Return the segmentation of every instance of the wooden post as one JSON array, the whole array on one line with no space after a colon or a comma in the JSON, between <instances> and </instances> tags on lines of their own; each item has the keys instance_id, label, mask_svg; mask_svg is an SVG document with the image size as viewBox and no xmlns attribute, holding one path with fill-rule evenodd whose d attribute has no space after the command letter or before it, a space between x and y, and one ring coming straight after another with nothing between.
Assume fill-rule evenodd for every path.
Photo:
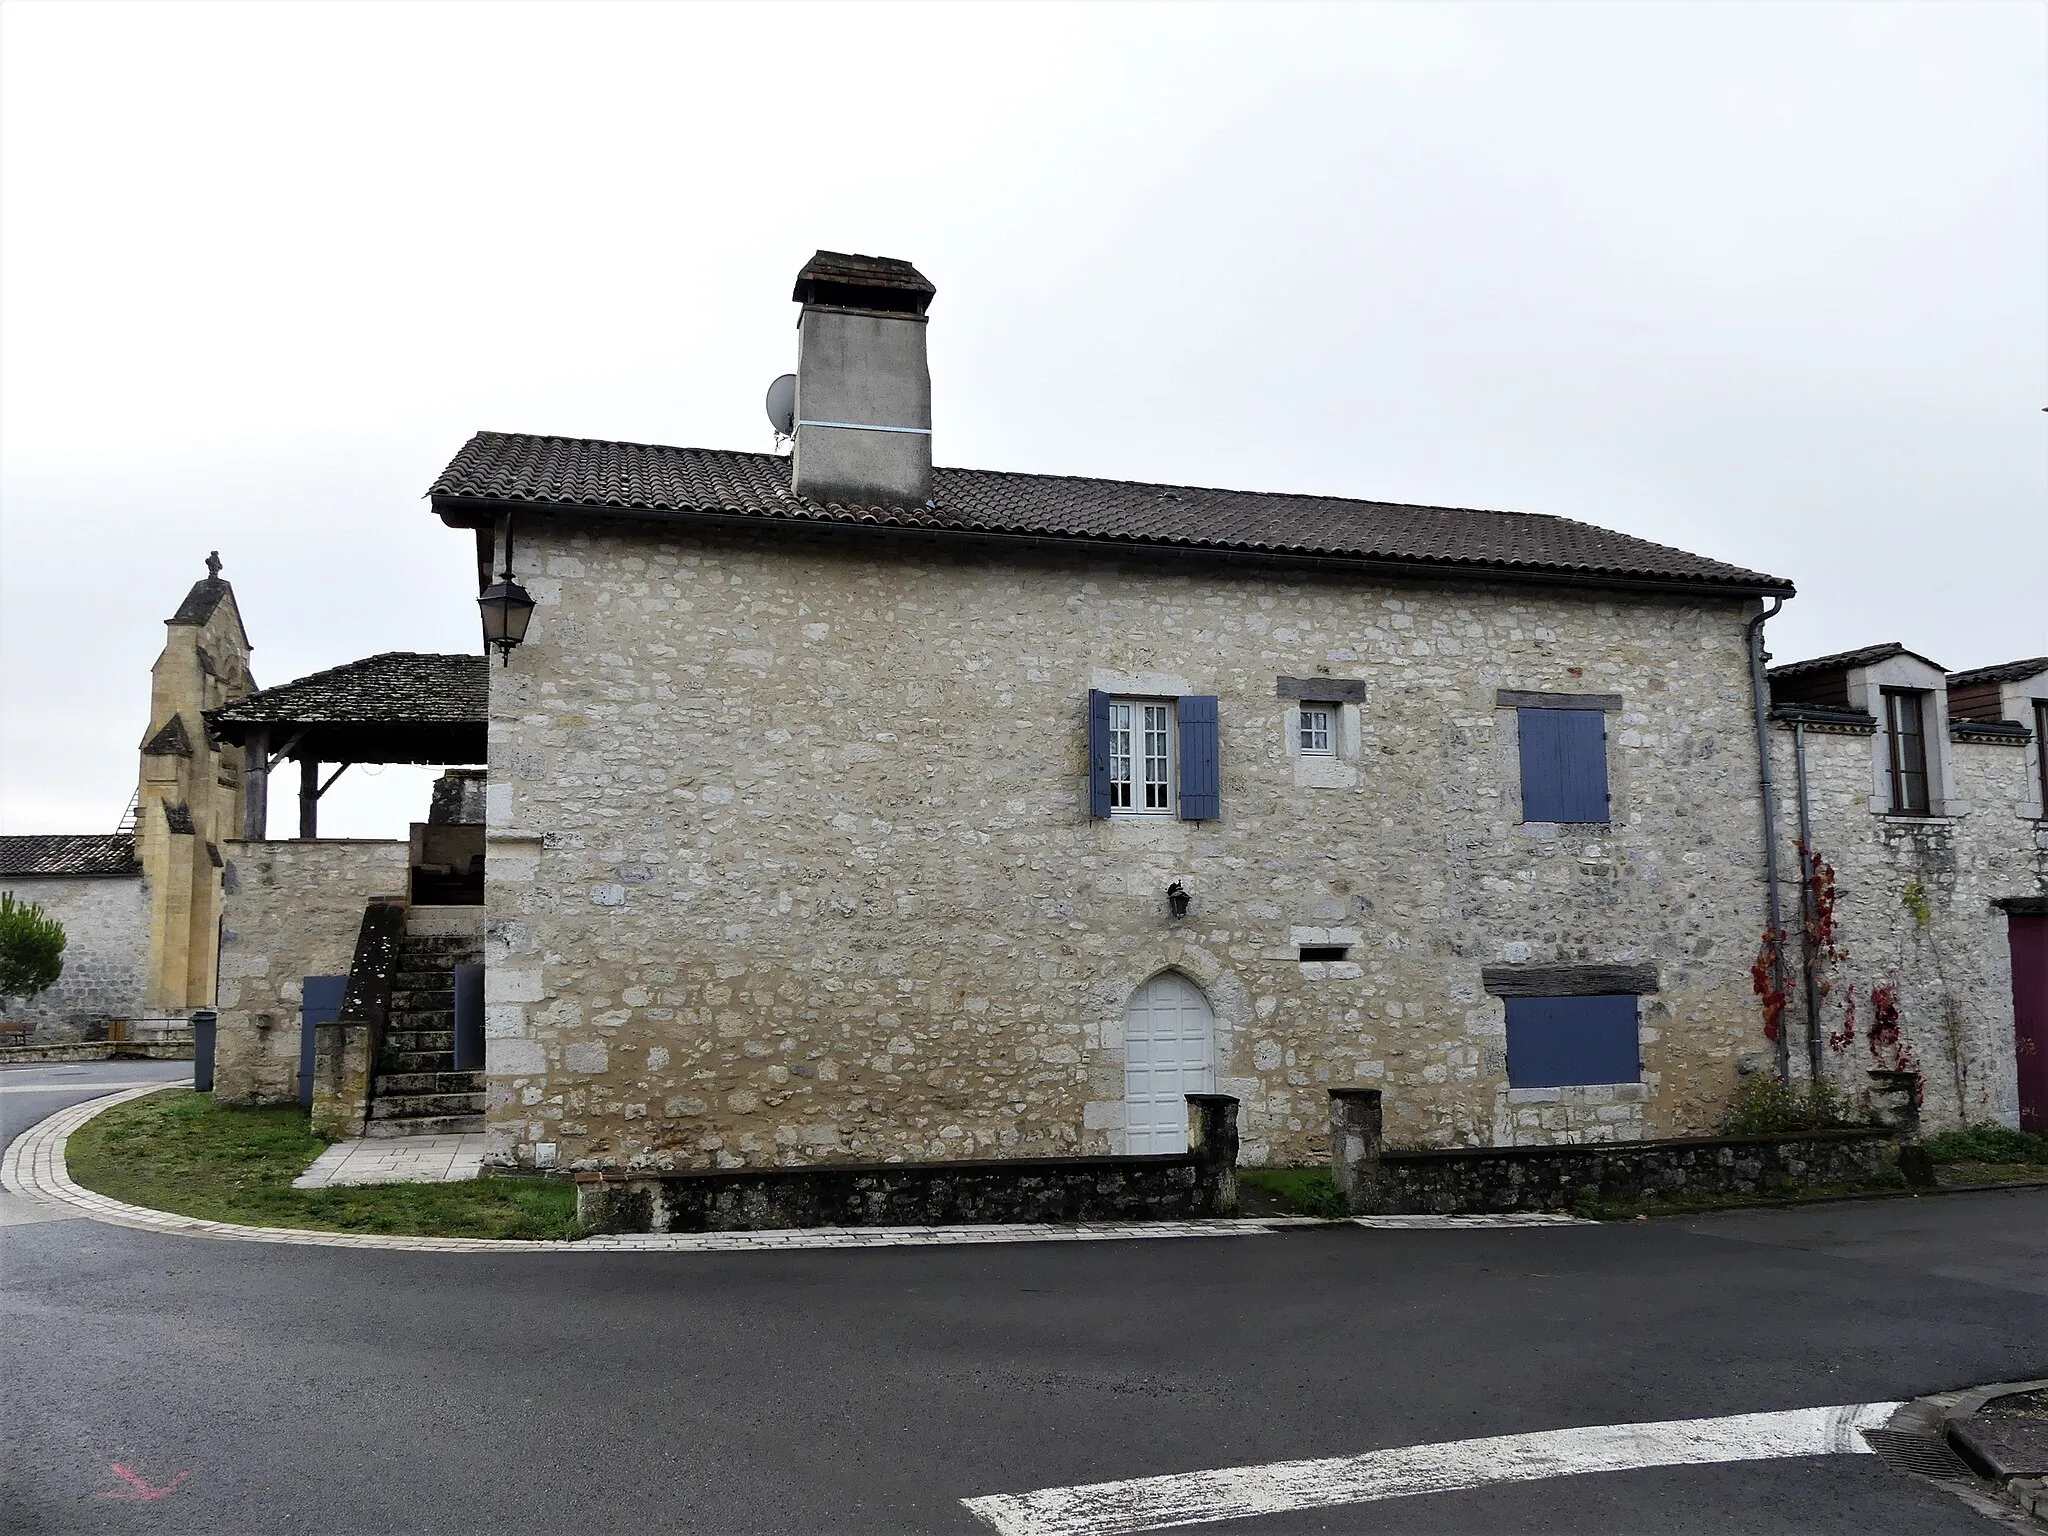
<instances>
[{"instance_id":1,"label":"wooden post","mask_svg":"<svg viewBox=\"0 0 2048 1536\"><path fill-rule=\"evenodd\" d=\"M245 760L244 764L242 838L259 842L267 836L267 807L269 767L267 730L257 729L250 733L244 747Z\"/></svg>"},{"instance_id":2,"label":"wooden post","mask_svg":"<svg viewBox=\"0 0 2048 1536\"><path fill-rule=\"evenodd\" d=\"M309 756L300 759L301 771L299 837L308 840L317 839L317 830L320 764L316 758Z\"/></svg>"}]
</instances>

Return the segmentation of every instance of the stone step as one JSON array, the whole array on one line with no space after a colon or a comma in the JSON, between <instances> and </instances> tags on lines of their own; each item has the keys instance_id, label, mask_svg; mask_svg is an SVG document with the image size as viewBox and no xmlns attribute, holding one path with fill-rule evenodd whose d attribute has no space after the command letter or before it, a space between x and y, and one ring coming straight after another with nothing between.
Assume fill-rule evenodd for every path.
<instances>
[{"instance_id":1,"label":"stone step","mask_svg":"<svg viewBox=\"0 0 2048 1536\"><path fill-rule=\"evenodd\" d=\"M389 1048L379 1059L380 1074L413 1074L426 1073L435 1074L454 1071L454 1055L452 1050L426 1051L394 1050Z\"/></svg>"},{"instance_id":2,"label":"stone step","mask_svg":"<svg viewBox=\"0 0 2048 1536\"><path fill-rule=\"evenodd\" d=\"M402 1029L387 1029L384 1038L387 1049L407 1051L452 1051L454 1047L454 1034L452 1030Z\"/></svg>"},{"instance_id":3,"label":"stone step","mask_svg":"<svg viewBox=\"0 0 2048 1536\"><path fill-rule=\"evenodd\" d=\"M375 1078L375 1096L418 1094L474 1093L482 1091L482 1073L477 1071L429 1071L381 1074Z\"/></svg>"},{"instance_id":4,"label":"stone step","mask_svg":"<svg viewBox=\"0 0 2048 1536\"><path fill-rule=\"evenodd\" d=\"M421 1010L450 1011L454 1008L454 994L451 988L444 987L436 989L402 989L395 987L389 996L388 1009L392 1013Z\"/></svg>"},{"instance_id":5,"label":"stone step","mask_svg":"<svg viewBox=\"0 0 2048 1536\"><path fill-rule=\"evenodd\" d=\"M409 1008L400 1013L385 1015L385 1030L453 1030L455 1026L455 1010L451 1008Z\"/></svg>"},{"instance_id":6,"label":"stone step","mask_svg":"<svg viewBox=\"0 0 2048 1536\"><path fill-rule=\"evenodd\" d=\"M462 1116L436 1117L414 1121L408 1120L374 1121L366 1123L363 1134L370 1139L390 1139L420 1136L447 1136L482 1133L486 1126L485 1116Z\"/></svg>"},{"instance_id":7,"label":"stone step","mask_svg":"<svg viewBox=\"0 0 2048 1536\"><path fill-rule=\"evenodd\" d=\"M454 1115L482 1114L484 1107L483 1092L408 1094L384 1095L380 1090L372 1100L370 1114L371 1120L413 1119Z\"/></svg>"}]
</instances>

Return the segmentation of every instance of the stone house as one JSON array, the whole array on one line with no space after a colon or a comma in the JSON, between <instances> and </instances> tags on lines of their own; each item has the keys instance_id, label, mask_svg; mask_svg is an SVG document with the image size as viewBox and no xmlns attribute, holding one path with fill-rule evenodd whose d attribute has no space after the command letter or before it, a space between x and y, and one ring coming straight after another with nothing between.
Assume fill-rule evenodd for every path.
<instances>
[{"instance_id":1,"label":"stone house","mask_svg":"<svg viewBox=\"0 0 2048 1536\"><path fill-rule=\"evenodd\" d=\"M36 1042L104 1038L113 1023L142 1017L149 917L148 889L131 833L29 835L0 837L0 890L23 902L34 903L63 926L66 938L64 972L55 985L32 999L6 999L6 1022L29 1025Z\"/></svg>"},{"instance_id":2,"label":"stone house","mask_svg":"<svg viewBox=\"0 0 2048 1536\"><path fill-rule=\"evenodd\" d=\"M21 899L38 901L67 927L66 975L54 989L29 1003L10 1006L9 1018L34 1024L42 1040L102 1038L116 1022L145 1034L182 1021L215 999L223 843L243 822L242 752L227 748L206 723L207 714L251 693L250 647L231 584L221 578L218 555L208 555L206 578L196 581L166 625L166 643L152 669L149 724L141 743L138 785L130 816L115 833L0 838L0 880Z\"/></svg>"},{"instance_id":3,"label":"stone house","mask_svg":"<svg viewBox=\"0 0 2048 1536\"><path fill-rule=\"evenodd\" d=\"M1799 1071L1852 1077L1873 1065L1912 1064L1923 1074L1924 1117L1937 1125L1987 1121L2048 1129L2048 813L2042 737L2048 730L2048 656L1954 674L1895 642L1772 668L1774 762L1781 825L1796 829L1797 850L1784 871L1795 884L1788 953L1795 970L1785 1015Z\"/></svg>"},{"instance_id":4,"label":"stone house","mask_svg":"<svg viewBox=\"0 0 2048 1536\"><path fill-rule=\"evenodd\" d=\"M486 896L488 1121L495 1157L524 1164L648 1169L1178 1149L1189 1091L1239 1098L1246 1162L1304 1163L1324 1155L1330 1087L1382 1088L1390 1139L1413 1146L1499 1145L1708 1132L1744 1070L1770 1064L1748 970L1768 921L1753 636L1786 581L1558 517L933 467L925 334L933 287L906 263L821 253L798 277L798 355L785 456L480 432L431 487L434 511L475 536L480 577L499 573L535 603L523 641L490 670Z\"/></svg>"}]
</instances>

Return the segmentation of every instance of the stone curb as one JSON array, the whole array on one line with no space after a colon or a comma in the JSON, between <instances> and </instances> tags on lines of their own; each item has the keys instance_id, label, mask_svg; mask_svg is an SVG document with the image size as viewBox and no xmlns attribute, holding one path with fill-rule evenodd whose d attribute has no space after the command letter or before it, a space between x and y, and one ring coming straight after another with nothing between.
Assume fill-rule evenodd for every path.
<instances>
[{"instance_id":1,"label":"stone curb","mask_svg":"<svg viewBox=\"0 0 2048 1536\"><path fill-rule=\"evenodd\" d=\"M205 1220L123 1203L82 1188L69 1177L63 1154L68 1138L96 1115L164 1087L151 1085L92 1099L53 1114L17 1137L0 1163L0 1186L41 1204L66 1207L82 1217L139 1230L223 1240L417 1252L504 1253L734 1252L1051 1242L1079 1242L1264 1236L1299 1227L1338 1225L1315 1217L1245 1218L1146 1223L1058 1225L1034 1224L940 1227L846 1228L695 1234L639 1234L566 1240L525 1240L356 1234L253 1226ZM1354 1217L1350 1224L1384 1230L1455 1229L1589 1225L1566 1215Z\"/></svg>"},{"instance_id":2,"label":"stone curb","mask_svg":"<svg viewBox=\"0 0 2048 1536\"><path fill-rule=\"evenodd\" d=\"M1941 1427L1945 1439L1956 1422L1970 1418L1996 1399L2015 1394L2048 1390L2048 1378L1992 1384L1960 1394L1942 1413ZM2048 1478L2013 1477L1997 1484L2004 1497L2048 1530Z\"/></svg>"}]
</instances>

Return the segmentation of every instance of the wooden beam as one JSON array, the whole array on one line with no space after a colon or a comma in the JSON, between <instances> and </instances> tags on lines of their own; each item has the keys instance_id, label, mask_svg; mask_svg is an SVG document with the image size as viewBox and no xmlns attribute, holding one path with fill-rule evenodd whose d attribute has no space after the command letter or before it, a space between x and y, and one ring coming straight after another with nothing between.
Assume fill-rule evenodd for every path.
<instances>
[{"instance_id":1,"label":"wooden beam","mask_svg":"<svg viewBox=\"0 0 2048 1536\"><path fill-rule=\"evenodd\" d=\"M1504 997L1542 997L1656 993L1660 986L1654 964L1555 964L1495 965L1482 967L1482 987L1488 994Z\"/></svg>"},{"instance_id":2,"label":"wooden beam","mask_svg":"<svg viewBox=\"0 0 2048 1536\"><path fill-rule=\"evenodd\" d=\"M271 762L268 753L268 733L260 728L250 733L244 745L243 808L241 836L246 840L259 841L267 836L268 779Z\"/></svg>"},{"instance_id":3,"label":"wooden beam","mask_svg":"<svg viewBox=\"0 0 2048 1536\"><path fill-rule=\"evenodd\" d=\"M300 839L311 840L317 838L318 801L320 792L319 781L320 764L316 759L308 757L299 759L301 769L299 835Z\"/></svg>"}]
</instances>

